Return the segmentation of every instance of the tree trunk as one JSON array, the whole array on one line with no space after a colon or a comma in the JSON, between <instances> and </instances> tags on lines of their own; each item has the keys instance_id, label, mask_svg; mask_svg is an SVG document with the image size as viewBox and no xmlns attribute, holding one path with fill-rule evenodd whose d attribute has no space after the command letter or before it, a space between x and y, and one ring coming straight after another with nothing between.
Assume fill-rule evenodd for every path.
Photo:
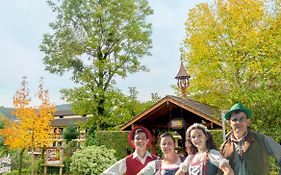
<instances>
[{"instance_id":1,"label":"tree trunk","mask_svg":"<svg viewBox=\"0 0 281 175\"><path fill-rule=\"evenodd\" d=\"M22 175L22 171L23 159L23 154L25 150L25 148L24 148L20 150L19 159L19 165L18 169L19 167L18 171L18 175Z\"/></svg>"},{"instance_id":2,"label":"tree trunk","mask_svg":"<svg viewBox=\"0 0 281 175\"><path fill-rule=\"evenodd\" d=\"M44 174L42 173L43 171L43 166L42 166L45 162L45 156L46 146L43 146L41 150L41 155L40 160L41 158L40 165L40 174Z\"/></svg>"},{"instance_id":3,"label":"tree trunk","mask_svg":"<svg viewBox=\"0 0 281 175\"><path fill-rule=\"evenodd\" d=\"M104 113L105 107L104 108L105 98L103 98L98 101L98 105L97 110L98 108L98 112L97 123L96 121L97 125L97 129L98 131L101 124L102 119L100 118L104 117Z\"/></svg>"},{"instance_id":4,"label":"tree trunk","mask_svg":"<svg viewBox=\"0 0 281 175\"><path fill-rule=\"evenodd\" d=\"M34 147L32 147L32 160L31 164L32 168L31 171L31 175L34 175L34 158L35 160L34 155Z\"/></svg>"},{"instance_id":5,"label":"tree trunk","mask_svg":"<svg viewBox=\"0 0 281 175\"><path fill-rule=\"evenodd\" d=\"M34 131L32 131L32 146L31 144L32 158L31 167L32 167L31 171L31 175L34 175L34 158L35 160L34 153L34 148L35 150L34 141Z\"/></svg>"}]
</instances>

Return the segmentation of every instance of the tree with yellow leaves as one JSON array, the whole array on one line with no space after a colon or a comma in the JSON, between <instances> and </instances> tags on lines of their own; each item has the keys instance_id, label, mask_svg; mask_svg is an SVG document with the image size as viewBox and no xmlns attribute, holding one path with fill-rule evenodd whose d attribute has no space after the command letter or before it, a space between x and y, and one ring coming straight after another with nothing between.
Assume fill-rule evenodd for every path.
<instances>
[{"instance_id":1,"label":"tree with yellow leaves","mask_svg":"<svg viewBox=\"0 0 281 175\"><path fill-rule=\"evenodd\" d=\"M281 111L281 63L280 65L281 57L281 0L215 0L213 4L201 3L189 11L187 20L185 24L187 37L183 40L183 59L186 63L187 69L191 77L190 82L190 86L187 91L189 98L225 109L229 109L234 103L241 102L253 110L254 114L253 122L251 127L264 133L279 141L281 133L280 127L281 123L280 117Z\"/></svg>"},{"instance_id":2,"label":"tree with yellow leaves","mask_svg":"<svg viewBox=\"0 0 281 175\"><path fill-rule=\"evenodd\" d=\"M25 149L30 149L32 153L32 170L31 174L34 174L34 150L37 148L41 148L50 144L51 140L51 134L50 122L53 118L53 114L55 110L54 105L49 102L48 91L43 89L43 79L42 77L39 83L38 93L37 97L41 102L39 107L32 107L30 103L31 103L30 93L27 85L26 77L23 77L23 80L21 84L21 88L17 92L13 99L13 103L15 108L14 113L17 119L3 129L1 133L5 138L4 144L8 146L12 149L21 149L21 155ZM19 167L19 175L21 172L21 167Z\"/></svg>"},{"instance_id":3,"label":"tree with yellow leaves","mask_svg":"<svg viewBox=\"0 0 281 175\"><path fill-rule=\"evenodd\" d=\"M219 107L223 109L229 109L235 102L241 102L254 110L254 121L252 126L256 129L262 129L266 133L277 139L281 133L275 126L281 126L281 120L277 120L281 112L281 92L281 80L280 76L281 70L280 58L281 52L280 46L281 42L281 0L216 0L214 4L201 3L189 11L186 23L186 30L187 36L183 42L183 56L187 66L188 71L191 76L190 85L187 92L190 98Z\"/></svg>"}]
</instances>

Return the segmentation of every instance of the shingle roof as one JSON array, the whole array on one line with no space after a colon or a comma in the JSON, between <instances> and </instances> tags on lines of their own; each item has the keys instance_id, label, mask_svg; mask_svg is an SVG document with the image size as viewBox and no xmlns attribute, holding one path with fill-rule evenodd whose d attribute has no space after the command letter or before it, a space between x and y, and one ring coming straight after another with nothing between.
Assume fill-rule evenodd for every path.
<instances>
[{"instance_id":1,"label":"shingle roof","mask_svg":"<svg viewBox=\"0 0 281 175\"><path fill-rule=\"evenodd\" d=\"M170 116L168 115L170 114L166 115L163 113L170 113L170 109L167 106L168 103L173 104L193 113L201 117L218 125L219 126L221 126L220 115L219 109L216 107L204 104L199 102L184 98L168 95L167 96L163 98L149 108L137 115L127 122L120 127L121 130L130 129L129 126L130 126L136 123L144 122L144 120L151 122L152 118L157 118L161 116Z\"/></svg>"},{"instance_id":2,"label":"shingle roof","mask_svg":"<svg viewBox=\"0 0 281 175\"><path fill-rule=\"evenodd\" d=\"M173 96L169 96L171 95L167 96L168 97L169 97L185 105L189 106L189 107L202 113L209 116L210 117L216 118L215 116L219 115L219 109L216 107L204 104L199 102L184 98Z\"/></svg>"}]
</instances>

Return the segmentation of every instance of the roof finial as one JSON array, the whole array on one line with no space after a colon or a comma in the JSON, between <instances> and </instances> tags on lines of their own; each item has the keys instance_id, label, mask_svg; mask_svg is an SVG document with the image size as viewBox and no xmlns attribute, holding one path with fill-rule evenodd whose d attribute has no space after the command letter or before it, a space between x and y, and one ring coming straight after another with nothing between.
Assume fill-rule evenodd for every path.
<instances>
[{"instance_id":1,"label":"roof finial","mask_svg":"<svg viewBox=\"0 0 281 175\"><path fill-rule=\"evenodd\" d=\"M178 73L175 78L176 79L178 80L177 85L181 90L182 96L184 98L186 98L186 90L189 85L189 80L190 76L187 73L183 65L182 58L182 54L181 56L181 62L180 69Z\"/></svg>"}]
</instances>

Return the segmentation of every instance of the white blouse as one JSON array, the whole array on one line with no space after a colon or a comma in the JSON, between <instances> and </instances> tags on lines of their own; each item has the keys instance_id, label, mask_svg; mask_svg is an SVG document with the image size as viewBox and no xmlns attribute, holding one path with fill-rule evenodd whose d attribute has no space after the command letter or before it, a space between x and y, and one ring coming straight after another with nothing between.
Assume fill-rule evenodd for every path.
<instances>
[{"instance_id":1,"label":"white blouse","mask_svg":"<svg viewBox=\"0 0 281 175\"><path fill-rule=\"evenodd\" d=\"M159 159L152 161L147 164L140 172L144 174L145 175L151 175L156 172L158 167L157 168L158 164L156 162L158 161L159 164ZM172 164L166 164L163 160L161 163L161 170L176 169L180 167L178 166L182 163L180 157L179 157L176 163ZM162 170L161 173L162 175Z\"/></svg>"},{"instance_id":2,"label":"white blouse","mask_svg":"<svg viewBox=\"0 0 281 175\"><path fill-rule=\"evenodd\" d=\"M227 163L229 161L222 157L221 153L219 151L212 149L208 152L208 154L207 156L209 161L214 165L220 168L222 164ZM202 156L200 157L196 154L194 155L190 155L186 158L184 162L180 164L180 168L184 173L188 172L190 167L189 166L195 162L202 162L206 155L203 158ZM202 168L203 167L199 167L200 172Z\"/></svg>"}]
</instances>

